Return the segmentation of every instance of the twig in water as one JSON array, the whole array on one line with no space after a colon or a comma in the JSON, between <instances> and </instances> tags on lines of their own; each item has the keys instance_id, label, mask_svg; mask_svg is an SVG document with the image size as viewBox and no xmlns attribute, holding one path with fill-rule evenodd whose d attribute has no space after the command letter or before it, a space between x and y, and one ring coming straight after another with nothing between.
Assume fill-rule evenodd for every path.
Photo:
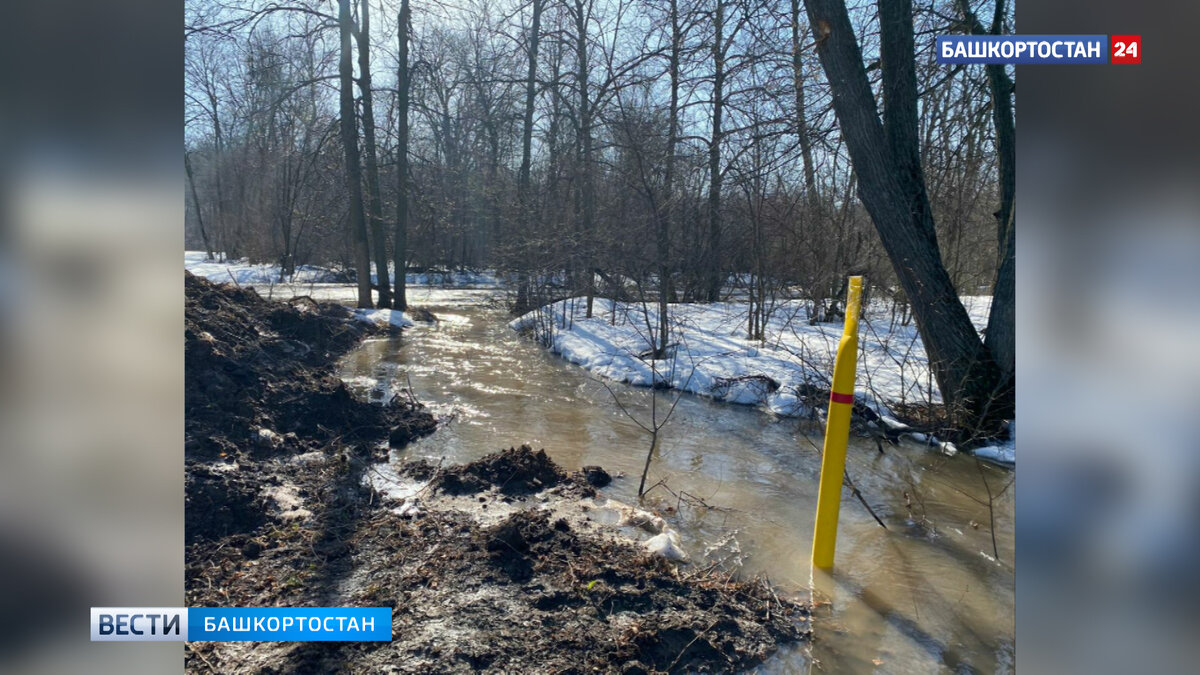
<instances>
[{"instance_id":1,"label":"twig in water","mask_svg":"<svg viewBox=\"0 0 1200 675\"><path fill-rule=\"evenodd\" d=\"M975 458L976 465L988 496L989 526L994 556L998 560L1000 559L998 551L998 547L995 532L994 499L980 460Z\"/></svg>"},{"instance_id":2,"label":"twig in water","mask_svg":"<svg viewBox=\"0 0 1200 675\"><path fill-rule=\"evenodd\" d=\"M855 485L849 475L847 469L844 469L844 483L851 488L852 493L882 528L888 530L886 525L869 504ZM807 435L802 434L806 441L821 455L821 450L812 441Z\"/></svg>"},{"instance_id":3,"label":"twig in water","mask_svg":"<svg viewBox=\"0 0 1200 675\"><path fill-rule=\"evenodd\" d=\"M851 488L852 493L882 528L888 530L887 526L875 512L855 485L849 475L847 469L844 469L844 483Z\"/></svg>"}]
</instances>

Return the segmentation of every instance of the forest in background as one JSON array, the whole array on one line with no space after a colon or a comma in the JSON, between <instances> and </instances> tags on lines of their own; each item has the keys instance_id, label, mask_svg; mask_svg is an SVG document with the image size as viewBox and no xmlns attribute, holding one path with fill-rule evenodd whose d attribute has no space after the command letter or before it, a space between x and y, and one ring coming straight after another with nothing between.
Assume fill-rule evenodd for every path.
<instances>
[{"instance_id":1,"label":"forest in background","mask_svg":"<svg viewBox=\"0 0 1200 675\"><path fill-rule=\"evenodd\" d=\"M866 274L874 292L911 306L942 386L976 415L1011 398L1012 118L1013 80L1004 67L942 66L935 61L934 36L954 32L1008 32L1012 5L951 0L846 3L812 0L667 0L658 4L625 0L463 0L459 2L189 0L185 28L185 109L186 227L188 247L279 264L285 275L298 264L335 264L357 273L361 305L404 307L403 276L387 277L391 269L495 268L511 278L518 312L570 295L653 298L658 301L715 301L735 290L766 323L765 311L780 295L808 299L815 319L837 319L847 273ZM991 294L999 279L1000 290L984 345L952 296ZM667 311L657 341L668 345Z\"/></svg>"}]
</instances>

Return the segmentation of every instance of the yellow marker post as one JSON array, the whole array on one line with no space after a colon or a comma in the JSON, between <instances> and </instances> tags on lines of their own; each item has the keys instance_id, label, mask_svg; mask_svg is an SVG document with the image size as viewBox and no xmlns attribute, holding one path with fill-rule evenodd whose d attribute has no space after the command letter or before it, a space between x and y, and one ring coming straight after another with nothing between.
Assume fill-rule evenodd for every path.
<instances>
[{"instance_id":1,"label":"yellow marker post","mask_svg":"<svg viewBox=\"0 0 1200 675\"><path fill-rule=\"evenodd\" d=\"M812 565L818 569L832 569L850 423L854 397L858 342L857 338L862 289L862 276L849 277L849 288L845 314L844 332L837 350L823 452L812 555Z\"/></svg>"}]
</instances>

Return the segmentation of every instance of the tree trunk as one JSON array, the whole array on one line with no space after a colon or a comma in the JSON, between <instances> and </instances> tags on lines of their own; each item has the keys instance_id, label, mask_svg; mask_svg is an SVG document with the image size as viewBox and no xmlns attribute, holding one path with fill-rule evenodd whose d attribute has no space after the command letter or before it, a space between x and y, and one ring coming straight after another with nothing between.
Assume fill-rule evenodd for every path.
<instances>
[{"instance_id":1,"label":"tree trunk","mask_svg":"<svg viewBox=\"0 0 1200 675\"><path fill-rule=\"evenodd\" d=\"M518 179L518 191L519 203L523 208L528 205L531 185L532 137L536 97L537 58L540 39L540 23L544 0L532 0L532 21L528 41L528 57L522 132L522 153Z\"/></svg>"},{"instance_id":2,"label":"tree trunk","mask_svg":"<svg viewBox=\"0 0 1200 675\"><path fill-rule=\"evenodd\" d=\"M186 174L191 190L193 204L196 211L198 224L205 248L207 260L213 260L213 250L207 233L204 226L203 217L190 161L190 153L185 152L185 166Z\"/></svg>"},{"instance_id":3,"label":"tree trunk","mask_svg":"<svg viewBox=\"0 0 1200 675\"><path fill-rule=\"evenodd\" d=\"M897 170L897 176L915 212L931 215L913 220L925 232L936 249L936 233L929 205L920 158L917 88L915 71L913 21L911 0L879 0L880 41L883 105L883 127L891 158Z\"/></svg>"},{"instance_id":4,"label":"tree trunk","mask_svg":"<svg viewBox=\"0 0 1200 675\"><path fill-rule=\"evenodd\" d=\"M378 290L378 307L390 308L392 304L388 268L388 260L383 222L381 197L375 137L374 115L370 68L370 25L368 0L360 0L361 27L358 36L360 79L359 86L362 96L362 114L367 176L368 199L368 217L375 261Z\"/></svg>"},{"instance_id":5,"label":"tree trunk","mask_svg":"<svg viewBox=\"0 0 1200 675\"><path fill-rule=\"evenodd\" d=\"M992 102L992 114L996 135L995 139L998 156L1000 203L996 212L998 243L998 265L993 291L993 298L987 326L985 343L999 366L1006 376L1011 377L1015 371L1015 125L1012 101L1014 86L1003 64L991 64L986 66ZM988 34L970 8L968 0L958 0L959 7L972 33L978 35ZM1004 0L997 0L990 33L997 36L1003 32Z\"/></svg>"},{"instance_id":6,"label":"tree trunk","mask_svg":"<svg viewBox=\"0 0 1200 675\"><path fill-rule=\"evenodd\" d=\"M517 185L518 200L519 242L524 243L529 235L532 215L531 184L532 141L536 96L536 85L541 19L544 4L544 0L532 0L532 19L528 42L528 58L524 108L522 123L522 153ZM528 261L523 258L529 253L522 247L519 251L519 264L517 299L514 309L517 313L523 313L531 309L530 282L527 270Z\"/></svg>"},{"instance_id":7,"label":"tree trunk","mask_svg":"<svg viewBox=\"0 0 1200 675\"><path fill-rule=\"evenodd\" d=\"M972 324L941 261L924 182L919 170L911 3L907 0L880 0L881 55L892 63L883 65L884 87L888 108L882 125L845 4L836 0L806 0L807 14L817 33L818 54L832 88L834 106L859 182L859 196L872 218L902 286L912 303L918 326L943 398L954 414L966 413L965 424L995 421L980 419L985 412L991 419L1003 408L1011 408L1011 391L1001 392L1000 371Z\"/></svg>"},{"instance_id":8,"label":"tree trunk","mask_svg":"<svg viewBox=\"0 0 1200 675\"><path fill-rule=\"evenodd\" d=\"M338 0L341 47L339 63L340 97L340 129L346 164L346 176L349 204L349 223L353 240L358 293L358 307L363 308L373 307L370 282L370 257L363 208L362 181L353 93L352 38L354 29L349 0Z\"/></svg>"},{"instance_id":9,"label":"tree trunk","mask_svg":"<svg viewBox=\"0 0 1200 675\"><path fill-rule=\"evenodd\" d=\"M397 128L396 168L397 178L396 218L393 247L393 261L395 277L394 309L407 310L406 287L407 233L408 227L408 122L410 87L410 75L408 63L408 32L411 18L409 0L402 0L398 20Z\"/></svg>"},{"instance_id":10,"label":"tree trunk","mask_svg":"<svg viewBox=\"0 0 1200 675\"><path fill-rule=\"evenodd\" d=\"M576 212L581 235L579 244L582 250L580 257L586 300L586 318L592 318L595 289L595 277L593 251L594 239L592 180L592 125L589 95L589 70L587 42L587 25L590 6L588 0L575 0L576 45L578 101L577 168Z\"/></svg>"},{"instance_id":11,"label":"tree trunk","mask_svg":"<svg viewBox=\"0 0 1200 675\"><path fill-rule=\"evenodd\" d=\"M815 175L815 168L812 151L812 140L807 122L801 38L803 33L800 24L800 0L791 0L791 7L793 72L797 123L797 133L801 151L807 200L811 211L810 218L817 217L819 205Z\"/></svg>"},{"instance_id":12,"label":"tree trunk","mask_svg":"<svg viewBox=\"0 0 1200 675\"><path fill-rule=\"evenodd\" d=\"M710 302L719 301L722 282L720 246L722 224L721 217L721 196L722 184L721 155L724 82L725 78L724 23L724 9L723 0L717 0L713 16L714 38L712 53L714 64L712 115L709 154L710 188L708 198L708 213L709 219L706 299Z\"/></svg>"},{"instance_id":13,"label":"tree trunk","mask_svg":"<svg viewBox=\"0 0 1200 675\"><path fill-rule=\"evenodd\" d=\"M212 161L213 175L216 193L216 223L214 229L214 234L217 239L218 252L228 257L233 255L236 247L230 243L228 233L228 223L222 177L223 153L224 149L223 130L219 115L219 100L214 89L208 86L207 93L210 102L212 123L214 134L214 156Z\"/></svg>"},{"instance_id":14,"label":"tree trunk","mask_svg":"<svg viewBox=\"0 0 1200 675\"><path fill-rule=\"evenodd\" d=\"M674 177L675 169L675 153L678 140L679 81L680 58L682 47L682 32L679 20L678 0L671 0L670 10L671 32L671 47L669 57L669 72L670 102L668 118L668 136L662 212L659 219L656 246L659 280L659 344L656 350L656 358L665 358L670 336L668 303L671 295L670 242L672 223L675 211Z\"/></svg>"}]
</instances>

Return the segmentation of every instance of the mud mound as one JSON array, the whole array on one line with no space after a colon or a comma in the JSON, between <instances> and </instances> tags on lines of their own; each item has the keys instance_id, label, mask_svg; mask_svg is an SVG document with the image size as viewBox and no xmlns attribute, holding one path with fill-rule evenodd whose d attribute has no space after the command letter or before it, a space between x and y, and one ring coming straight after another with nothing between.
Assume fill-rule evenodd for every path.
<instances>
[{"instance_id":1,"label":"mud mound","mask_svg":"<svg viewBox=\"0 0 1200 675\"><path fill-rule=\"evenodd\" d=\"M397 399L384 406L357 399L333 373L338 358L368 335L383 330L354 320L344 307L303 298L286 303L266 301L251 288L214 284L185 272L185 385L186 527L189 541L251 531L265 522L261 496L264 479L258 463L310 451L334 451L348 444L352 453L371 454L374 443L390 437L392 445L402 445L437 428L433 417L412 401ZM204 463L225 461L227 472L206 468Z\"/></svg>"},{"instance_id":2,"label":"mud mound","mask_svg":"<svg viewBox=\"0 0 1200 675\"><path fill-rule=\"evenodd\" d=\"M598 488L602 488L608 485L612 482L612 476L600 466L584 466L581 470L586 481L591 485Z\"/></svg>"},{"instance_id":3,"label":"mud mound","mask_svg":"<svg viewBox=\"0 0 1200 675\"><path fill-rule=\"evenodd\" d=\"M345 651L314 664L306 654L305 665L329 668L350 661L357 670L408 673L526 672L531 673L582 672L738 672L754 668L782 644L806 640L808 607L781 598L761 581L741 582L707 570L686 571L631 542L607 536L594 529L578 529L539 506L519 510L495 524L484 525L461 510L437 510L436 496L422 502L431 515L406 520L389 513L378 515L356 541L361 575L367 582L347 603L395 607L394 640L380 649ZM506 496L493 493L486 497L496 509Z\"/></svg>"},{"instance_id":4,"label":"mud mound","mask_svg":"<svg viewBox=\"0 0 1200 675\"><path fill-rule=\"evenodd\" d=\"M451 494L472 494L495 487L507 495L530 494L558 484L567 478L567 474L550 459L544 449L534 452L530 446L523 445L519 448L513 448L489 455L468 464L448 468L434 479L434 487Z\"/></svg>"},{"instance_id":5,"label":"mud mound","mask_svg":"<svg viewBox=\"0 0 1200 675\"><path fill-rule=\"evenodd\" d=\"M539 673L728 673L752 670L783 645L809 638L808 605L788 599L759 580L740 581L713 567L679 567L584 517L589 500L574 485L588 487L584 472L566 474L543 453L524 447L497 453L467 465L444 468L417 459L397 468L405 475L489 486L467 499L438 489L421 492L417 513L397 514L393 504L376 500L360 510L360 521L339 525L338 554L322 553L315 566L299 555L329 546L328 540L312 547L308 535L281 528L242 543L236 537L207 564L195 567L189 588L220 588L231 599L249 604L309 604L393 607L393 641L386 643L270 643L252 652L217 643L195 646L192 668L244 672ZM490 488L531 484L535 478L546 486L525 500ZM330 567L352 570L333 583L325 582ZM464 501L478 504L479 512L463 508ZM479 516L504 512L499 520Z\"/></svg>"},{"instance_id":6,"label":"mud mound","mask_svg":"<svg viewBox=\"0 0 1200 675\"><path fill-rule=\"evenodd\" d=\"M484 531L485 546L492 564L499 568L513 581L525 581L533 575L534 562L540 558L558 552L567 553L578 550L578 544L570 534L570 528L566 520L558 519L552 527L549 521L549 514L542 511L519 511L497 525Z\"/></svg>"},{"instance_id":7,"label":"mud mound","mask_svg":"<svg viewBox=\"0 0 1200 675\"><path fill-rule=\"evenodd\" d=\"M405 312L407 317L414 321L423 322L434 322L438 321L437 317L430 311L424 308L416 307L409 307Z\"/></svg>"},{"instance_id":8,"label":"mud mound","mask_svg":"<svg viewBox=\"0 0 1200 675\"><path fill-rule=\"evenodd\" d=\"M185 505L186 533L189 540L208 538L212 539L253 530L263 524L266 520L257 485L237 472L227 471L216 471L204 466L188 466L185 475Z\"/></svg>"},{"instance_id":9,"label":"mud mound","mask_svg":"<svg viewBox=\"0 0 1200 675\"><path fill-rule=\"evenodd\" d=\"M236 453L270 454L285 450L298 451L322 449L333 441L379 441L400 429L393 442L400 445L436 429L433 417L410 402L397 400L384 407L356 399L333 373L336 358L358 344L365 336L381 329L353 320L344 307L301 299L286 303L264 301L253 289L214 284L186 273L185 373L186 449L189 457L213 459Z\"/></svg>"}]
</instances>

